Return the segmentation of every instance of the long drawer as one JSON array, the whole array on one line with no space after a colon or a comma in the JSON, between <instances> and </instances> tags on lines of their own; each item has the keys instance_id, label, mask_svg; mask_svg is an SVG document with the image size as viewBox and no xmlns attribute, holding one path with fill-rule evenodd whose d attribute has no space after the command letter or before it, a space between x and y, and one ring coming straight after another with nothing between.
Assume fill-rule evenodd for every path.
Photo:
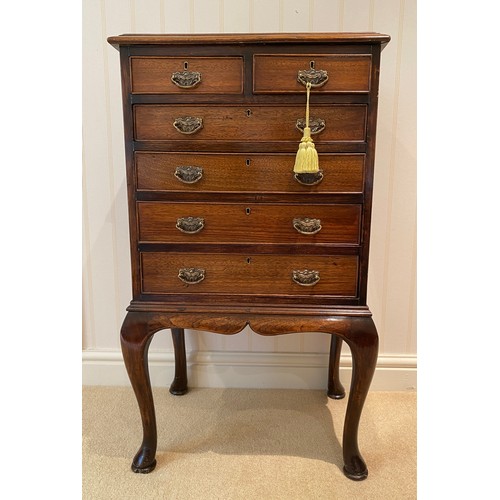
<instances>
[{"instance_id":1,"label":"long drawer","mask_svg":"<svg viewBox=\"0 0 500 500\"><path fill-rule=\"evenodd\" d=\"M353 297L357 294L358 257L353 255L311 256L219 254L170 253L146 252L141 254L142 293L161 294L192 293L202 293L256 295L321 295Z\"/></svg>"},{"instance_id":2,"label":"long drawer","mask_svg":"<svg viewBox=\"0 0 500 500\"><path fill-rule=\"evenodd\" d=\"M219 154L215 153L203 154L151 152L135 152L135 159L137 186L139 190L152 191L234 192L337 193L361 193L363 189L365 160L365 154L319 154L319 161L322 173L312 185L302 184L296 180L293 174L295 155L287 154Z\"/></svg>"},{"instance_id":3,"label":"long drawer","mask_svg":"<svg viewBox=\"0 0 500 500\"><path fill-rule=\"evenodd\" d=\"M161 140L220 141L300 141L302 134L300 127L304 125L305 115L304 105L251 105L247 106L235 105L214 106L198 105L134 105L134 132L136 140L147 141ZM363 104L353 105L315 105L311 110L310 125L315 142L365 142L367 106Z\"/></svg>"},{"instance_id":4,"label":"long drawer","mask_svg":"<svg viewBox=\"0 0 500 500\"><path fill-rule=\"evenodd\" d=\"M144 243L248 243L271 244L310 244L321 243L344 244L359 244L360 235L361 206L348 204L325 205L313 204L309 205L275 204L230 204L143 202L137 202L139 233L139 242Z\"/></svg>"}]
</instances>

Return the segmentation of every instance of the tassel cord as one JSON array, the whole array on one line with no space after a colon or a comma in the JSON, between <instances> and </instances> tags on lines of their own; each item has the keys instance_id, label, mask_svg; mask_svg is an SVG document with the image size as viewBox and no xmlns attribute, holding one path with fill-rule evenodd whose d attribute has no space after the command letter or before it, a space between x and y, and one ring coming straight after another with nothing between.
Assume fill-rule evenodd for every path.
<instances>
[{"instance_id":1,"label":"tassel cord","mask_svg":"<svg viewBox=\"0 0 500 500\"><path fill-rule=\"evenodd\" d=\"M309 128L309 106L310 92L311 86L312 86L310 82L307 82L306 87L306 127Z\"/></svg>"}]
</instances>

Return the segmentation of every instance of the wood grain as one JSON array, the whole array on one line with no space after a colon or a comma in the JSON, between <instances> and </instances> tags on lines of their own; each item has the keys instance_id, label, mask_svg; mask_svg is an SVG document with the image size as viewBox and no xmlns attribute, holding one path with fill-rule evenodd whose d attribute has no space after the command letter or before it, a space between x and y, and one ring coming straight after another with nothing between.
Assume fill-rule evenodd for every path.
<instances>
[{"instance_id":1,"label":"wood grain","mask_svg":"<svg viewBox=\"0 0 500 500\"><path fill-rule=\"evenodd\" d=\"M130 57L132 92L138 94L237 94L243 92L243 57L191 57ZM189 71L201 72L201 81L196 87L188 89L180 88L171 81L172 73L177 72L182 72L185 68L186 63Z\"/></svg>"},{"instance_id":2,"label":"wood grain","mask_svg":"<svg viewBox=\"0 0 500 500\"><path fill-rule=\"evenodd\" d=\"M303 133L296 128L296 120L305 117L305 105L284 105L278 106L250 105L246 106L160 105L135 105L134 109L135 139L142 141L177 140L202 141L295 141L299 143ZM326 121L326 128L321 132L313 136L315 142L346 141L365 141L365 136L367 105L312 105L311 110L311 119L320 118ZM187 135L181 133L172 125L177 118L185 116L203 118L203 128L195 133Z\"/></svg>"},{"instance_id":3,"label":"wood grain","mask_svg":"<svg viewBox=\"0 0 500 500\"><path fill-rule=\"evenodd\" d=\"M213 254L203 254L185 253L181 254L152 252L142 254L142 279L143 293L162 293L173 294L187 292L192 294L205 293L257 294L270 296L279 295L312 295L325 294L336 296L355 296L357 291L357 276L358 260L357 256L344 255L336 256L313 256ZM293 270L305 270L303 269L316 270L320 272L320 280L315 286L301 286L293 282L291 277ZM178 278L179 268L197 268L204 269L206 274L205 279L197 284L185 284Z\"/></svg>"},{"instance_id":4,"label":"wood grain","mask_svg":"<svg viewBox=\"0 0 500 500\"><path fill-rule=\"evenodd\" d=\"M318 70L326 70L328 74L328 80L323 86L312 89L313 97L317 93L356 92L369 92L370 86L371 55L328 55L314 53L305 55L296 55L270 54L266 55L256 54L254 58L254 81L253 90L257 93L281 93L285 92L304 93L305 89L304 85L297 81L298 70L309 70L311 61L315 62L313 67Z\"/></svg>"},{"instance_id":5,"label":"wood grain","mask_svg":"<svg viewBox=\"0 0 500 500\"><path fill-rule=\"evenodd\" d=\"M280 43L303 43L340 44L344 43L359 44L387 44L390 40L390 36L373 32L357 33L351 32L319 32L315 33L271 33L205 34L126 34L108 37L107 42L117 47L131 45L146 45L207 44L215 45L222 44L230 44L253 43L257 44Z\"/></svg>"},{"instance_id":6,"label":"wood grain","mask_svg":"<svg viewBox=\"0 0 500 500\"><path fill-rule=\"evenodd\" d=\"M249 243L264 244L309 245L321 243L350 244L359 244L360 233L361 205L309 205L311 206L272 204L216 204L194 203L138 202L139 243L158 242L204 243L222 244L227 243ZM292 222L296 218L320 219L322 228L318 233L304 235L295 230ZM204 218L204 229L194 234L186 234L176 228L177 219L188 217Z\"/></svg>"},{"instance_id":7,"label":"wood grain","mask_svg":"<svg viewBox=\"0 0 500 500\"><path fill-rule=\"evenodd\" d=\"M303 194L314 193L361 193L363 189L365 154L319 154L319 161L324 177L320 184L312 186L301 185L293 177L293 167L295 160L295 154L221 154L150 152L135 152L135 162L138 190L153 191L199 192L275 192ZM203 177L195 184L184 184L173 175L177 166L198 166L203 168Z\"/></svg>"}]
</instances>

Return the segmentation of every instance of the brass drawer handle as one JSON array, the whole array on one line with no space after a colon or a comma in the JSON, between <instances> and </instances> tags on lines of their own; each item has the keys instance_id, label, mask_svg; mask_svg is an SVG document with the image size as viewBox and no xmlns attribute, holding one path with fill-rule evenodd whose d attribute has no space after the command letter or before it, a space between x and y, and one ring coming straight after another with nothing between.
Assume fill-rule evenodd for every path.
<instances>
[{"instance_id":1,"label":"brass drawer handle","mask_svg":"<svg viewBox=\"0 0 500 500\"><path fill-rule=\"evenodd\" d=\"M197 86L201 81L201 73L194 71L183 71L181 72L174 72L171 77L171 81L180 88L187 89L193 88Z\"/></svg>"},{"instance_id":2,"label":"brass drawer handle","mask_svg":"<svg viewBox=\"0 0 500 500\"><path fill-rule=\"evenodd\" d=\"M195 284L199 283L204 280L205 276L205 270L198 268L183 268L178 271L178 278L182 281L187 284Z\"/></svg>"},{"instance_id":3,"label":"brass drawer handle","mask_svg":"<svg viewBox=\"0 0 500 500\"><path fill-rule=\"evenodd\" d=\"M195 166L178 166L175 170L174 176L180 181L187 184L193 184L197 182L202 178L203 174L203 168Z\"/></svg>"},{"instance_id":4,"label":"brass drawer handle","mask_svg":"<svg viewBox=\"0 0 500 500\"><path fill-rule=\"evenodd\" d=\"M318 233L322 228L320 219L306 218L294 218L293 221L293 226L299 233L307 235L312 235Z\"/></svg>"},{"instance_id":5,"label":"brass drawer handle","mask_svg":"<svg viewBox=\"0 0 500 500\"><path fill-rule=\"evenodd\" d=\"M297 284L303 286L314 286L319 282L320 278L319 271L311 270L294 270L292 273L292 280Z\"/></svg>"},{"instance_id":6,"label":"brass drawer handle","mask_svg":"<svg viewBox=\"0 0 500 500\"><path fill-rule=\"evenodd\" d=\"M203 119L198 117L193 117L188 116L184 117L180 117L176 118L173 124L177 131L183 134L193 134L197 132L203 128Z\"/></svg>"},{"instance_id":7,"label":"brass drawer handle","mask_svg":"<svg viewBox=\"0 0 500 500\"><path fill-rule=\"evenodd\" d=\"M319 70L312 68L308 70L299 70L297 76L297 81L305 86L307 83L311 83L311 87L316 88L321 87L326 84L329 78L327 70Z\"/></svg>"},{"instance_id":8,"label":"brass drawer handle","mask_svg":"<svg viewBox=\"0 0 500 500\"><path fill-rule=\"evenodd\" d=\"M294 176L295 180L302 185L311 186L319 184L323 179L323 171L319 170L318 172L312 173L295 173Z\"/></svg>"},{"instance_id":9,"label":"brass drawer handle","mask_svg":"<svg viewBox=\"0 0 500 500\"><path fill-rule=\"evenodd\" d=\"M190 234L194 234L200 232L204 227L204 218L198 217L193 217L189 216L189 217L178 218L177 220L176 227L179 231Z\"/></svg>"},{"instance_id":10,"label":"brass drawer handle","mask_svg":"<svg viewBox=\"0 0 500 500\"><path fill-rule=\"evenodd\" d=\"M311 135L318 134L324 130L326 126L325 120L319 118L309 119L309 126L311 131ZM296 128L303 133L306 125L306 118L299 118L296 122Z\"/></svg>"}]
</instances>

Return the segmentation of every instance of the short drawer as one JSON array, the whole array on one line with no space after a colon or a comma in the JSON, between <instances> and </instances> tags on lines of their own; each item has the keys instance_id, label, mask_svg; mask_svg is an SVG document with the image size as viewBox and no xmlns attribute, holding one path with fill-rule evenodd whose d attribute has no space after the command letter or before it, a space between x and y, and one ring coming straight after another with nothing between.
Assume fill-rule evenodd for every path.
<instances>
[{"instance_id":1,"label":"short drawer","mask_svg":"<svg viewBox=\"0 0 500 500\"><path fill-rule=\"evenodd\" d=\"M173 253L145 252L141 254L142 293L159 294L198 293L246 295L321 295L355 297L357 293L358 256L350 255L312 256L219 254Z\"/></svg>"},{"instance_id":2,"label":"short drawer","mask_svg":"<svg viewBox=\"0 0 500 500\"><path fill-rule=\"evenodd\" d=\"M361 206L348 204L324 205L241 204L174 203L158 202L137 202L140 243L247 243L270 244L305 244L324 243L347 244L359 244L360 234Z\"/></svg>"},{"instance_id":3,"label":"short drawer","mask_svg":"<svg viewBox=\"0 0 500 500\"><path fill-rule=\"evenodd\" d=\"M253 89L254 93L294 93L305 92L305 82L311 81L313 88L313 92L330 93L366 93L370 91L371 55L342 54L330 55L321 54L299 55L284 55L274 54L270 55L254 55L254 76Z\"/></svg>"},{"instance_id":4,"label":"short drawer","mask_svg":"<svg viewBox=\"0 0 500 500\"><path fill-rule=\"evenodd\" d=\"M229 105L223 106L173 105L134 105L135 139L143 141L165 140L214 141L289 141L300 142L302 132L296 122L305 119L304 105L263 105L247 106ZM311 110L311 126L314 141L318 143L334 141L351 141L358 142L365 141L366 117L367 109L366 105L316 105Z\"/></svg>"},{"instance_id":5,"label":"short drawer","mask_svg":"<svg viewBox=\"0 0 500 500\"><path fill-rule=\"evenodd\" d=\"M297 193L359 193L363 191L365 160L365 154L319 154L321 173L314 177L310 173L311 179L307 185L299 175L296 179L293 173L295 154L220 154L214 153L204 154L149 152L136 152L135 157L137 188L141 191L235 192L274 192Z\"/></svg>"},{"instance_id":6,"label":"short drawer","mask_svg":"<svg viewBox=\"0 0 500 500\"><path fill-rule=\"evenodd\" d=\"M239 94L243 92L243 59L239 57L131 57L130 61L132 93L140 94Z\"/></svg>"}]
</instances>

